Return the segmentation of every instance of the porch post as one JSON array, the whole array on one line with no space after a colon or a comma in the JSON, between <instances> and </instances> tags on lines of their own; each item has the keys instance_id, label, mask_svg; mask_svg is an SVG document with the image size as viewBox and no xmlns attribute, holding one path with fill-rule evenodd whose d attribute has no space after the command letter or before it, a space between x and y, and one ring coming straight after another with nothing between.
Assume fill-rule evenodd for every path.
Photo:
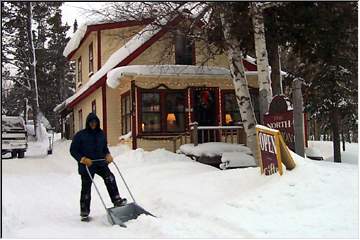
<instances>
[{"instance_id":1,"label":"porch post","mask_svg":"<svg viewBox=\"0 0 360 240\"><path fill-rule=\"evenodd\" d=\"M137 149L137 137L136 139L137 134L136 130L137 124L136 118L137 113L136 108L137 110L136 101L136 89L135 82L133 79L131 82L131 93L130 91L131 97L131 102L132 110L131 108L132 116L132 125L131 129L132 135L132 148L133 150Z\"/></svg>"},{"instance_id":2,"label":"porch post","mask_svg":"<svg viewBox=\"0 0 360 240\"><path fill-rule=\"evenodd\" d=\"M198 144L198 123L196 122L193 123L191 123L190 126L191 127L193 128L191 130L192 140L194 144L194 146L197 146Z\"/></svg>"}]
</instances>

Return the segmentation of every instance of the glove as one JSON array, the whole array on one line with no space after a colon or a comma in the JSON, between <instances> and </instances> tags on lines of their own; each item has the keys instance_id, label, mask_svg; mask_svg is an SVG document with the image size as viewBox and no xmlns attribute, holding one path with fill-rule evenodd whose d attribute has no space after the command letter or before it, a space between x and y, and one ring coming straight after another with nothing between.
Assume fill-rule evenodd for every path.
<instances>
[{"instance_id":1,"label":"glove","mask_svg":"<svg viewBox=\"0 0 360 240\"><path fill-rule=\"evenodd\" d=\"M86 157L82 157L80 161L80 163L81 163L89 167L93 164L92 160Z\"/></svg>"},{"instance_id":2,"label":"glove","mask_svg":"<svg viewBox=\"0 0 360 240\"><path fill-rule=\"evenodd\" d=\"M107 154L105 157L106 162L109 164L113 161L113 156L112 158L111 154Z\"/></svg>"}]
</instances>

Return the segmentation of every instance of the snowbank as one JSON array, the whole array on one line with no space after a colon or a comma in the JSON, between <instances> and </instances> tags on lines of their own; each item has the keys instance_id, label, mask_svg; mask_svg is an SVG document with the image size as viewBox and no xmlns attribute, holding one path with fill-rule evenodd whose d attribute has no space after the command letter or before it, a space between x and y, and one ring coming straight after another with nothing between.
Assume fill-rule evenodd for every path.
<instances>
[{"instance_id":1,"label":"snowbank","mask_svg":"<svg viewBox=\"0 0 360 240\"><path fill-rule=\"evenodd\" d=\"M220 168L223 169L238 167L255 167L257 166L254 157L248 154L240 152L224 152L221 158L222 164L220 164Z\"/></svg>"},{"instance_id":2,"label":"snowbank","mask_svg":"<svg viewBox=\"0 0 360 240\"><path fill-rule=\"evenodd\" d=\"M77 163L69 154L70 141L56 141L54 154L44 158L31 158L8 160L3 160L2 167L3 215L3 237L8 238L194 238L357 238L359 229L358 214L358 175L357 168L350 164L338 164L306 160L292 153L297 165L293 171L285 171L283 175L261 176L259 168L235 169L224 171L193 161L183 155L173 153L160 149L150 152L140 149L132 150L115 147L110 148L138 203L158 217L140 216L137 220L129 221L126 229L109 225L106 220L105 212L95 191L92 192L91 214L94 218L91 223L79 222L79 207L80 177L77 173ZM94 176L107 205L112 206L101 177ZM130 199L119 177L115 173L121 195Z\"/></svg>"},{"instance_id":3,"label":"snowbank","mask_svg":"<svg viewBox=\"0 0 360 240\"><path fill-rule=\"evenodd\" d=\"M180 152L188 155L198 156L196 157L205 156L212 157L217 155L221 156L223 152L241 152L247 154L251 154L251 150L247 147L242 144L234 144L218 142L208 142L210 143L205 143L199 144L195 148L194 144L185 144L179 147Z\"/></svg>"}]
</instances>

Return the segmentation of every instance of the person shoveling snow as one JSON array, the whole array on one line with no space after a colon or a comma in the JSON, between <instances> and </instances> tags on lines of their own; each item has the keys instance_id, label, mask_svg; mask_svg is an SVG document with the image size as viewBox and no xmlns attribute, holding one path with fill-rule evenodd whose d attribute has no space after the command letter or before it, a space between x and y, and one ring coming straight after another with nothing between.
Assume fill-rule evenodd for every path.
<instances>
[{"instance_id":1,"label":"person shoveling snow","mask_svg":"<svg viewBox=\"0 0 360 240\"><path fill-rule=\"evenodd\" d=\"M108 164L112 162L113 158L111 155L107 146L107 141L103 131L100 127L100 120L94 113L90 113L87 117L86 122L86 128L76 133L70 147L70 153L78 163L78 171L81 176L81 181L80 214L82 222L90 220L89 216L90 212L91 191L92 181L95 173L103 178L105 184L112 202L115 207L126 205L127 201L126 198L122 198L120 197L116 181L114 174L109 169ZM104 159L107 161L93 161L97 159ZM88 167L90 174L86 171Z\"/></svg>"}]
</instances>

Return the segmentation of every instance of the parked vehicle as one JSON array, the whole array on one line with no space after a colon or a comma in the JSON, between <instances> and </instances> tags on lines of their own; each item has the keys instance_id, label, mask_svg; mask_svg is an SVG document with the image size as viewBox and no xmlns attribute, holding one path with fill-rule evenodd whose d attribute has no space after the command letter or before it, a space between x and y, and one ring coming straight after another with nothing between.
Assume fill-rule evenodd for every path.
<instances>
[{"instance_id":1,"label":"parked vehicle","mask_svg":"<svg viewBox=\"0 0 360 240\"><path fill-rule=\"evenodd\" d=\"M8 116L2 115L2 131L1 138L2 142L1 153L3 155L11 152L11 157L13 158L17 156L19 158L24 158L24 156L28 146L27 133L24 121L22 117L16 116Z\"/></svg>"}]
</instances>

